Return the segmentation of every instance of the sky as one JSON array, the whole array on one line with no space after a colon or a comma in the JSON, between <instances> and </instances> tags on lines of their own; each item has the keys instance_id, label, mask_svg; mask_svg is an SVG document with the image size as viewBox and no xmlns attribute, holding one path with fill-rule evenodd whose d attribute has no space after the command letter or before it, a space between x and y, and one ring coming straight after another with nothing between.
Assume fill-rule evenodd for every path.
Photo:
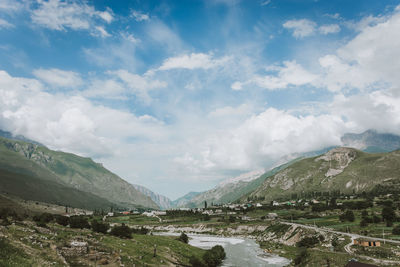
<instances>
[{"instance_id":1,"label":"sky","mask_svg":"<svg viewBox=\"0 0 400 267\"><path fill-rule=\"evenodd\" d=\"M272 168L288 155L316 150L341 144L340 137L347 132L360 133L369 129L400 135L400 1L386 0L246 0L128 1L106 0L84 1L38 0L0 0L0 128L37 141L52 149L65 151L92 158L131 183L139 184L174 199L190 191L203 191L211 188L223 180L251 171Z\"/></svg>"}]
</instances>

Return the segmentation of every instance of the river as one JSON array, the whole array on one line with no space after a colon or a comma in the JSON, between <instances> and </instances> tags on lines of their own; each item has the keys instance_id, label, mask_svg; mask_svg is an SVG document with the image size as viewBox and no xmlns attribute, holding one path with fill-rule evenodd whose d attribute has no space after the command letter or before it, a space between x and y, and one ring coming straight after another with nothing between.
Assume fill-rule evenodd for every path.
<instances>
[{"instance_id":1,"label":"river","mask_svg":"<svg viewBox=\"0 0 400 267\"><path fill-rule=\"evenodd\" d=\"M223 261L222 266L237 267L247 266L252 267L276 267L287 266L291 262L287 259L273 254L265 253L254 240L245 238L216 236L197 234L188 234L189 238L189 244L193 246L205 249L209 249L215 245L219 245L223 246L226 253L226 259ZM156 233L163 235L172 235L176 236L180 234L167 232L169 233Z\"/></svg>"}]
</instances>

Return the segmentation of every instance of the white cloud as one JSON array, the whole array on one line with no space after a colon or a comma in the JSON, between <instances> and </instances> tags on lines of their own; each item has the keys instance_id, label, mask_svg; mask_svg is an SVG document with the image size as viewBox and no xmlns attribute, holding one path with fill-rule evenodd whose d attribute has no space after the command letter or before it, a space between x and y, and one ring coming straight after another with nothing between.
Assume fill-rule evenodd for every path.
<instances>
[{"instance_id":1,"label":"white cloud","mask_svg":"<svg viewBox=\"0 0 400 267\"><path fill-rule=\"evenodd\" d=\"M100 19L109 24L113 19L112 11L108 9L105 11L96 11L94 7L81 2L53 0L46 1L42 0L38 0L38 8L31 10L31 18L34 23L52 30L65 31L68 29L77 30L91 30L95 32L100 32L100 36L104 37L105 28L99 29L97 24L96 19Z\"/></svg>"},{"instance_id":2,"label":"white cloud","mask_svg":"<svg viewBox=\"0 0 400 267\"><path fill-rule=\"evenodd\" d=\"M97 36L99 36L103 38L112 36L101 26L95 26L96 31L97 32L92 35Z\"/></svg>"},{"instance_id":3,"label":"white cloud","mask_svg":"<svg viewBox=\"0 0 400 267\"><path fill-rule=\"evenodd\" d=\"M400 58L400 38L398 34L400 31L400 13L398 12L373 26L365 26L357 36L345 45L338 49L336 55L327 55L318 59L321 65L324 73L318 82L332 91L339 91L343 89L350 89L355 88L363 90L373 87L391 86L396 87L400 87L400 77L398 74L400 71L400 61L395 59Z\"/></svg>"},{"instance_id":4,"label":"white cloud","mask_svg":"<svg viewBox=\"0 0 400 267\"><path fill-rule=\"evenodd\" d=\"M138 117L128 112L116 110L99 105L95 105L83 97L77 96L69 96L61 94L52 94L45 92L42 84L38 80L13 77L4 71L0 71L0 124L3 129L11 131L16 134L21 134L45 144L51 148L77 153L81 155L96 157L113 155L117 156L125 146L124 139L129 138L137 138L154 142L163 136L166 132L161 128L163 124L150 116Z\"/></svg>"},{"instance_id":5,"label":"white cloud","mask_svg":"<svg viewBox=\"0 0 400 267\"><path fill-rule=\"evenodd\" d=\"M141 12L139 11L133 10L131 14L131 15L135 20L139 22L141 21L145 21L149 20L149 15Z\"/></svg>"},{"instance_id":6,"label":"white cloud","mask_svg":"<svg viewBox=\"0 0 400 267\"><path fill-rule=\"evenodd\" d=\"M0 29L3 28L13 28L14 26L14 25L10 23L5 20L0 18Z\"/></svg>"},{"instance_id":7,"label":"white cloud","mask_svg":"<svg viewBox=\"0 0 400 267\"><path fill-rule=\"evenodd\" d=\"M310 20L306 19L301 19L297 20L292 20L286 21L283 25L284 29L285 28L293 31L293 36L296 38L303 38L314 34L316 29L317 24L314 22Z\"/></svg>"},{"instance_id":8,"label":"white cloud","mask_svg":"<svg viewBox=\"0 0 400 267\"><path fill-rule=\"evenodd\" d=\"M166 59L163 63L159 68L159 70L183 69L191 69L189 70L198 69L208 69L217 67L225 63L229 59L226 57L219 59L213 59L213 56L211 54L197 53L191 53L193 54L179 56Z\"/></svg>"},{"instance_id":9,"label":"white cloud","mask_svg":"<svg viewBox=\"0 0 400 267\"><path fill-rule=\"evenodd\" d=\"M23 3L17 2L19 1L11 0L0 0L0 10L7 12L15 12L22 9L24 7Z\"/></svg>"},{"instance_id":10,"label":"white cloud","mask_svg":"<svg viewBox=\"0 0 400 267\"><path fill-rule=\"evenodd\" d=\"M323 25L318 28L318 30L321 34L328 35L326 34L337 33L341 31L340 26L337 24L329 24L327 25Z\"/></svg>"},{"instance_id":11,"label":"white cloud","mask_svg":"<svg viewBox=\"0 0 400 267\"><path fill-rule=\"evenodd\" d=\"M236 82L231 85L232 90L241 90L244 85L254 84L262 88L270 90L282 89L286 88L290 86L299 86L313 83L318 77L318 76L306 70L299 64L294 61L284 61L282 67L273 67L273 69L277 71L277 75L269 75L263 76L257 75L245 82Z\"/></svg>"},{"instance_id":12,"label":"white cloud","mask_svg":"<svg viewBox=\"0 0 400 267\"><path fill-rule=\"evenodd\" d=\"M37 69L33 71L33 74L38 78L53 87L69 87L71 88L80 86L83 83L81 78L79 74L75 72L71 71L66 71L58 69L52 68L54 69Z\"/></svg>"},{"instance_id":13,"label":"white cloud","mask_svg":"<svg viewBox=\"0 0 400 267\"><path fill-rule=\"evenodd\" d=\"M266 6L270 4L271 2L271 0L266 0L261 2L261 6Z\"/></svg>"},{"instance_id":14,"label":"white cloud","mask_svg":"<svg viewBox=\"0 0 400 267\"><path fill-rule=\"evenodd\" d=\"M135 74L129 72L125 70L119 70L117 71L109 71L108 74L115 75L119 80L123 82L126 87L133 93L143 100L144 102L148 103L151 101L151 97L149 96L149 92L156 89L165 88L167 85L167 83L162 81L156 80L152 80L151 77L142 76Z\"/></svg>"}]
</instances>

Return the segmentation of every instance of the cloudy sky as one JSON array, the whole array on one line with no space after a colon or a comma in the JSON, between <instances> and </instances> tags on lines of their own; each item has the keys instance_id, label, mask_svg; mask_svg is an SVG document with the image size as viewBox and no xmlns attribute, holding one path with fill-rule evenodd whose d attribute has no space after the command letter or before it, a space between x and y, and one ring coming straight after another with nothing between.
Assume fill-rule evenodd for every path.
<instances>
[{"instance_id":1,"label":"cloudy sky","mask_svg":"<svg viewBox=\"0 0 400 267\"><path fill-rule=\"evenodd\" d=\"M340 137L347 132L361 132L368 129L400 134L400 1L352 0L288 0L122 1L0 0L0 128L38 141L53 149L71 152L91 157L130 182L140 184L174 199L188 192L209 189L222 180L246 172L270 167L287 154L305 152L340 144Z\"/></svg>"}]
</instances>

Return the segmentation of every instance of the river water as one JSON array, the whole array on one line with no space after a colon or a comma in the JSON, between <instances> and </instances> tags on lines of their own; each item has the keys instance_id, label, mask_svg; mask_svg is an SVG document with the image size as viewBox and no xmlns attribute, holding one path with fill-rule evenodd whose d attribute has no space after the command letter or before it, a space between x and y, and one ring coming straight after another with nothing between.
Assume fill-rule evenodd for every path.
<instances>
[{"instance_id":1,"label":"river water","mask_svg":"<svg viewBox=\"0 0 400 267\"><path fill-rule=\"evenodd\" d=\"M231 267L241 267L245 266L254 267L276 267L287 266L290 262L288 259L275 255L264 252L254 240L245 238L215 236L198 234L188 234L189 238L189 244L193 246L205 249L209 249L216 245L220 245L223 246L226 253L226 259L223 261L222 266ZM163 235L180 235L176 233L157 233Z\"/></svg>"}]
</instances>

